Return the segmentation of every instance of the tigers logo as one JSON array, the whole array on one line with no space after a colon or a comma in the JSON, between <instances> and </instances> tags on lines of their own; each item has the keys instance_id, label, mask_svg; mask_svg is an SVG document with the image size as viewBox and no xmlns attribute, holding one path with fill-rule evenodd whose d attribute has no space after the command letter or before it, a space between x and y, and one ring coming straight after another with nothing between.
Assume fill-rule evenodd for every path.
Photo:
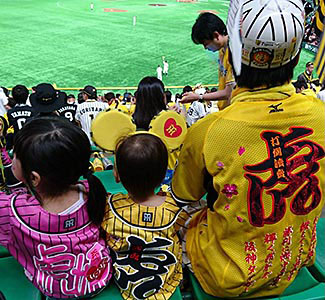
<instances>
[{"instance_id":1,"label":"tigers logo","mask_svg":"<svg viewBox=\"0 0 325 300\"><path fill-rule=\"evenodd\" d=\"M181 126L177 125L176 121L172 118L170 118L165 122L164 127L164 133L166 137L170 138L174 138L178 137L182 134L182 130Z\"/></svg>"},{"instance_id":2,"label":"tigers logo","mask_svg":"<svg viewBox=\"0 0 325 300\"><path fill-rule=\"evenodd\" d=\"M268 50L263 48L256 48L252 53L252 61L256 64L262 66L268 64L270 64L273 58L271 51Z\"/></svg>"}]
</instances>

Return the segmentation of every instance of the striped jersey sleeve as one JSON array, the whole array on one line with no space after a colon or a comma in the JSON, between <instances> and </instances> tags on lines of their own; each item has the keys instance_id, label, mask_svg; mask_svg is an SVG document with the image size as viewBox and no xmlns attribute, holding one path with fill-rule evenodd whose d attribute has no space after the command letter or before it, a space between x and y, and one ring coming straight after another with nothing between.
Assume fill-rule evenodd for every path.
<instances>
[{"instance_id":1,"label":"striped jersey sleeve","mask_svg":"<svg viewBox=\"0 0 325 300\"><path fill-rule=\"evenodd\" d=\"M0 245L5 246L8 244L10 237L10 230L11 232L10 225L10 216L9 212L10 200L10 196L5 194L4 192L0 192Z\"/></svg>"}]
</instances>

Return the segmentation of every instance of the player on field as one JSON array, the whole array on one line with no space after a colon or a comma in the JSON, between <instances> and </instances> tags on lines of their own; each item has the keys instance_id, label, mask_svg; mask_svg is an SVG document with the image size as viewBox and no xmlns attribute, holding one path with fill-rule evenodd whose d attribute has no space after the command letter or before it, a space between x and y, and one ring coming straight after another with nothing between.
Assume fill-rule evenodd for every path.
<instances>
[{"instance_id":1,"label":"player on field","mask_svg":"<svg viewBox=\"0 0 325 300\"><path fill-rule=\"evenodd\" d=\"M243 2L232 1L229 9L228 26L232 62L238 87L232 93L232 105L222 111L211 114L193 125L187 134L172 182L172 191L175 199L184 205L194 203L207 193L207 207L196 213L189 223L189 228L186 235L186 251L196 278L206 293L223 299L241 297L246 299L280 295L293 281L301 268L314 263L316 242L316 226L324 205L325 172L324 127L324 104L316 98L296 93L291 81L294 69L298 62L304 31L304 8L300 0L286 0L268 1L253 0ZM233 7L239 2L242 7Z\"/></svg>"},{"instance_id":2,"label":"player on field","mask_svg":"<svg viewBox=\"0 0 325 300\"><path fill-rule=\"evenodd\" d=\"M81 128L85 131L92 145L93 145L90 134L91 130L91 124L97 115L99 113L109 108L108 104L104 102L97 101L97 91L95 87L88 85L81 90L83 96L84 102L78 105L77 111L75 116L76 120L80 123Z\"/></svg>"},{"instance_id":3,"label":"player on field","mask_svg":"<svg viewBox=\"0 0 325 300\"><path fill-rule=\"evenodd\" d=\"M159 137L146 133L139 133L127 137L117 145L115 163L115 170L114 174L117 181L122 183L128 193L111 195L108 202L104 219L102 226L107 233L107 243L114 251L114 264L116 280L124 299L149 299L166 300L170 298L182 279L181 252L181 245L176 233L182 222L179 216L181 210L169 194L161 196L155 193L155 188L159 187L165 176L168 160L168 152L166 146Z\"/></svg>"},{"instance_id":4,"label":"player on field","mask_svg":"<svg viewBox=\"0 0 325 300\"><path fill-rule=\"evenodd\" d=\"M16 135L14 146L14 157L12 163L12 171L16 178L25 183L26 188L18 190L12 190L10 195L0 192L0 244L8 249L23 267L27 278L44 294L50 299L83 298L99 293L107 284L111 276L111 260L109 250L100 236L100 225L104 216L106 197L106 192L100 181L89 171L90 145L88 138L82 130L65 119L57 117L42 117L29 121ZM1 146L1 167L9 165L11 161L5 149ZM86 180L78 181L82 174Z\"/></svg>"}]
</instances>

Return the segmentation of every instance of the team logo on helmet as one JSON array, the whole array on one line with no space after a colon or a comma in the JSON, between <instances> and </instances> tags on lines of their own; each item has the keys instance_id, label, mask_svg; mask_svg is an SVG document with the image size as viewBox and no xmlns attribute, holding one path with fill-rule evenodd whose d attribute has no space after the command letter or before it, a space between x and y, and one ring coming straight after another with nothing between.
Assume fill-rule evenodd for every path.
<instances>
[{"instance_id":1,"label":"team logo on helmet","mask_svg":"<svg viewBox=\"0 0 325 300\"><path fill-rule=\"evenodd\" d=\"M251 60L253 64L260 66L264 66L270 64L273 58L273 55L271 51L267 49L263 48L254 48L251 55Z\"/></svg>"}]
</instances>

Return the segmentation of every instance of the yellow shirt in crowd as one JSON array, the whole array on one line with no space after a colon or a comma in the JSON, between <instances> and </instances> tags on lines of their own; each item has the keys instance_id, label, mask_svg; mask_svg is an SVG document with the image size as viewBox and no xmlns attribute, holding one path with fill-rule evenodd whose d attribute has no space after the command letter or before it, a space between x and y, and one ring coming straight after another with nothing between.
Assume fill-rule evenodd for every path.
<instances>
[{"instance_id":1,"label":"yellow shirt in crowd","mask_svg":"<svg viewBox=\"0 0 325 300\"><path fill-rule=\"evenodd\" d=\"M195 274L205 292L218 297L255 297L279 295L291 284L301 267L312 264L315 256L316 238L316 225L324 204L323 196L325 175L324 142L324 104L316 98L296 93L292 84L283 86L269 89L236 89L233 93L233 104L222 111L209 115L192 126L187 135L172 182L173 195L179 202L188 203L199 200L205 193L206 181L211 181L218 195L208 202L208 207L195 214L189 225L186 248Z\"/></svg>"},{"instance_id":2,"label":"yellow shirt in crowd","mask_svg":"<svg viewBox=\"0 0 325 300\"><path fill-rule=\"evenodd\" d=\"M107 232L107 240L108 244L113 251L111 253L115 270L115 275L116 281L119 286L124 299L137 299L162 300L169 299L182 279L182 251L180 242L176 233L179 228L184 224L185 219L180 215L182 211L168 193L165 202L161 205L157 207L153 207L143 206L134 202L128 195L121 194L111 195L108 201L104 221L102 225L103 229Z\"/></svg>"}]
</instances>

